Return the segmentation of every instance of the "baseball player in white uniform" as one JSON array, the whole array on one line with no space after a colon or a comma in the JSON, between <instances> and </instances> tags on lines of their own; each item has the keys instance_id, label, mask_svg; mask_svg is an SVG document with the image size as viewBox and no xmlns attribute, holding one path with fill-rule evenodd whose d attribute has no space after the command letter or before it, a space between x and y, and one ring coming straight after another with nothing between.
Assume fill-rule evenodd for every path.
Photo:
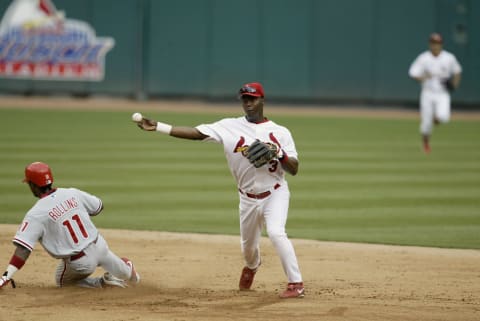
<instances>
[{"instance_id":1,"label":"baseball player in white uniform","mask_svg":"<svg viewBox=\"0 0 480 321\"><path fill-rule=\"evenodd\" d=\"M58 287L72 285L91 288L99 288L107 286L125 287L129 284L135 284L140 281L140 277L136 271L132 262L126 258L120 258L110 251L108 245L91 220L91 216L98 215L103 208L102 201L97 197L83 191L73 188L52 188L53 178L51 170L47 164L40 162L34 162L26 167L24 182L27 182L34 196L39 198L35 205L28 211L13 240L16 249L5 272L0 280L0 289L11 281L14 288L13 275L24 265L37 242L41 243L45 250L53 257L61 260L56 270L55 278ZM102 277L88 277L96 270L97 266L103 267L107 271Z\"/></svg>"},{"instance_id":2,"label":"baseball player in white uniform","mask_svg":"<svg viewBox=\"0 0 480 321\"><path fill-rule=\"evenodd\" d=\"M430 137L434 124L445 123L450 120L450 109L451 101L450 92L457 88L460 82L462 69L455 56L450 52L443 50L443 39L441 35L437 33L432 33L429 39L429 50L422 53L414 60L409 70L409 76L421 83L422 87L420 98L420 110L421 118L420 131L422 136L423 148L426 154L431 152Z\"/></svg>"},{"instance_id":3,"label":"baseball player in white uniform","mask_svg":"<svg viewBox=\"0 0 480 321\"><path fill-rule=\"evenodd\" d=\"M283 298L304 297L304 285L294 249L285 231L289 205L290 192L285 177L285 171L296 176L298 169L298 156L292 136L288 129L273 122L263 116L264 98L264 91L261 83L248 83L241 87L239 94L246 115L238 118L226 118L211 124L202 124L196 127L178 127L146 118L142 118L137 124L143 130L160 132L174 137L195 140L211 141L222 144L230 170L237 183L239 200L241 247L245 262L245 266L242 271L239 286L240 290L249 290L261 262L259 245L264 224L269 237L279 256L288 281L287 289L279 295ZM265 157L257 157L257 154L265 154Z\"/></svg>"}]
</instances>

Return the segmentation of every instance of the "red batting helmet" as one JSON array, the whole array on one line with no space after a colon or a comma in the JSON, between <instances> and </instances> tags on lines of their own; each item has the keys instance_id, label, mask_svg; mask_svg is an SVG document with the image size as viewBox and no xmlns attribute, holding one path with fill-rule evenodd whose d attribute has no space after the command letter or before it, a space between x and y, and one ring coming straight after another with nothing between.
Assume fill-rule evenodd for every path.
<instances>
[{"instance_id":1,"label":"red batting helmet","mask_svg":"<svg viewBox=\"0 0 480 321\"><path fill-rule=\"evenodd\" d=\"M31 182L41 187L52 184L53 182L53 176L50 168L47 164L40 162L33 162L25 168L25 175L24 182Z\"/></svg>"}]
</instances>

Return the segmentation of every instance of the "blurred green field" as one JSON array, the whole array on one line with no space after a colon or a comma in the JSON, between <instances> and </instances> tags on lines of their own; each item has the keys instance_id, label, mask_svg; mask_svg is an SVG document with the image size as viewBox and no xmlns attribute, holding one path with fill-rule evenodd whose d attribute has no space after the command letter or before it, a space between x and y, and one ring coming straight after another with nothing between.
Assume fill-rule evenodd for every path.
<instances>
[{"instance_id":1,"label":"blurred green field","mask_svg":"<svg viewBox=\"0 0 480 321\"><path fill-rule=\"evenodd\" d=\"M417 119L391 119L272 115L267 113L272 120L291 128L300 156L300 171L296 177L287 176L292 194L287 231L291 237L321 240L344 241L480 249L480 121L457 120L435 129L432 145L433 153L427 156L421 152ZM143 132L130 122L130 112L37 110L0 109L0 152L1 156L0 179L0 223L18 224L35 201L27 186L21 182L25 165L39 159L52 165L56 186L83 188L103 199L105 207L103 214L94 219L99 227L110 228L227 234L238 234L238 197L234 180L229 171L220 145L176 139L159 134ZM219 114L156 113L142 111L151 116L178 125L192 126L205 122L212 122L227 116Z\"/></svg>"}]
</instances>

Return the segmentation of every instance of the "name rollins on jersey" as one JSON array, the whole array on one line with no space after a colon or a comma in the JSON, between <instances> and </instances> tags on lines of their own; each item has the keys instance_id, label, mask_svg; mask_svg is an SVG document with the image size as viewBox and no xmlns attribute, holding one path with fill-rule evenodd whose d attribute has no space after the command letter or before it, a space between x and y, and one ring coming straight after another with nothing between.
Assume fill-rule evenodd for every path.
<instances>
[{"instance_id":1,"label":"name rollins on jersey","mask_svg":"<svg viewBox=\"0 0 480 321\"><path fill-rule=\"evenodd\" d=\"M66 200L50 210L48 215L49 215L51 219L55 221L59 218L61 218L64 214L72 209L77 208L78 206L78 202L74 197L71 198Z\"/></svg>"}]
</instances>

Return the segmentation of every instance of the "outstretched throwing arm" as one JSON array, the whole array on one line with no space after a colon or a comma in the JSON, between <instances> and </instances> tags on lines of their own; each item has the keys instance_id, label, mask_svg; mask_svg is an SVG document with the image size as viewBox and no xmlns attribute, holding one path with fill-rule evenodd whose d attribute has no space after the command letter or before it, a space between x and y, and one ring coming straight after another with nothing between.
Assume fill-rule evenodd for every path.
<instances>
[{"instance_id":1,"label":"outstretched throwing arm","mask_svg":"<svg viewBox=\"0 0 480 321\"><path fill-rule=\"evenodd\" d=\"M205 135L193 127L184 127L174 126L151 119L142 117L141 121L136 122L138 127L146 131L157 131L174 137L192 140L203 140L209 136Z\"/></svg>"}]
</instances>

